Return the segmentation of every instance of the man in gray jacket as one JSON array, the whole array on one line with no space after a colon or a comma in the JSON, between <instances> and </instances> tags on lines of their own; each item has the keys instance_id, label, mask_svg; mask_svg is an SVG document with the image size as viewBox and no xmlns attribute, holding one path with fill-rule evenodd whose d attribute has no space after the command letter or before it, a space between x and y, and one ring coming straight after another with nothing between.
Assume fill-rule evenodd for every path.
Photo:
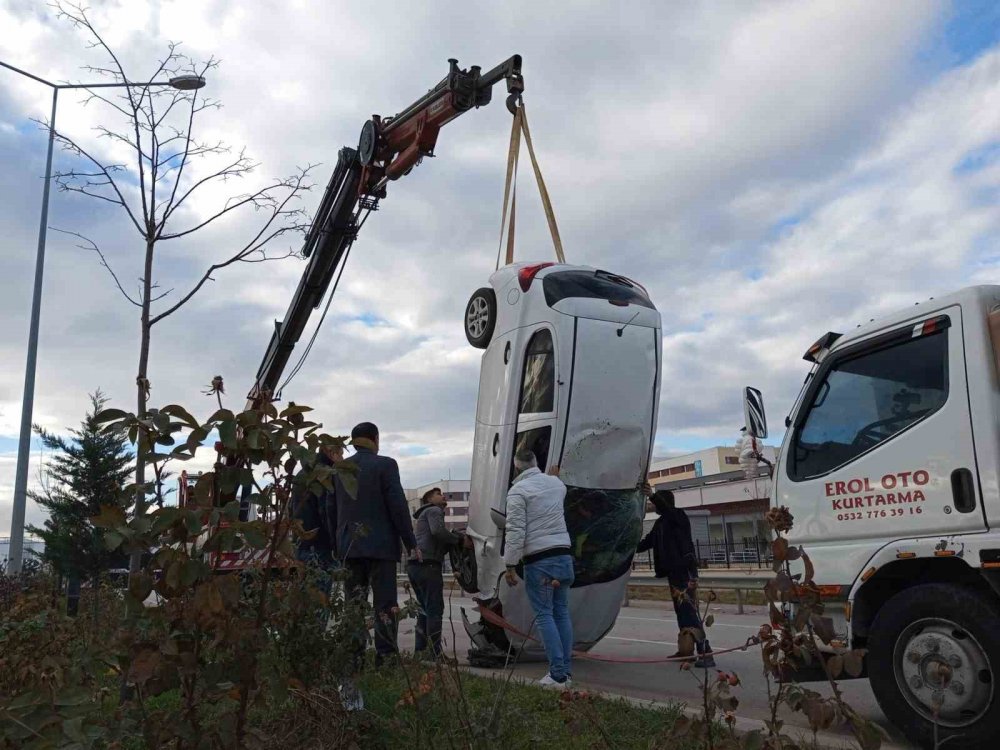
<instances>
[{"instance_id":1,"label":"man in gray jacket","mask_svg":"<svg viewBox=\"0 0 1000 750\"><path fill-rule=\"evenodd\" d=\"M422 495L421 506L413 513L416 542L422 559L410 559L407 571L421 610L417 617L414 651L416 655L423 655L430 644L431 654L435 658L441 655L441 634L444 608L443 585L443 561L449 550L463 542L463 535L447 529L444 518L444 512L447 502L440 488L433 488Z\"/></svg>"},{"instance_id":2,"label":"man in gray jacket","mask_svg":"<svg viewBox=\"0 0 1000 750\"><path fill-rule=\"evenodd\" d=\"M564 504L567 489L558 476L558 467L551 467L548 475L539 470L534 452L520 450L514 457L515 468L519 473L508 493L506 507L504 560L507 568L505 578L510 587L518 584L517 565L523 561L527 596L536 616L535 622L549 663L549 672L539 681L541 685L568 688L570 684L573 637L572 624L568 609L569 592L575 578L570 538L565 521Z\"/></svg>"}]
</instances>

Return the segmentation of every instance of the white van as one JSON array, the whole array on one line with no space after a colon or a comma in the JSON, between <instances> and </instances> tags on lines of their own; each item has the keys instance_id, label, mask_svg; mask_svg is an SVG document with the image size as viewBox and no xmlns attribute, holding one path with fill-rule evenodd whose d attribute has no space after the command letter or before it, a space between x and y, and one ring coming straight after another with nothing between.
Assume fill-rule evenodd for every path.
<instances>
[{"instance_id":1,"label":"white van","mask_svg":"<svg viewBox=\"0 0 1000 750\"><path fill-rule=\"evenodd\" d=\"M845 335L826 333L804 355L813 367L785 424L787 430L774 475L772 503L788 507L795 519L790 541L804 546L815 566L815 580L835 617L838 646L867 649L867 673L878 702L889 719L922 747L933 747L936 733L943 745L967 749L1000 747L1000 483L1000 286L979 286L927 301L858 327ZM747 388L746 417L750 431L760 437L767 431L759 392Z\"/></svg>"},{"instance_id":2,"label":"white van","mask_svg":"<svg viewBox=\"0 0 1000 750\"><path fill-rule=\"evenodd\" d=\"M542 470L557 464L568 490L565 506L567 523L572 542L576 579L569 601L578 649L587 650L610 630L618 614L636 545L641 537L645 503L637 488L646 477L656 426L660 384L661 318L643 287L625 277L589 267L547 263L520 263L500 268L470 299L466 313L466 334L470 344L483 349L471 484L468 534L474 539L475 554L454 560L462 588L525 633L532 629L533 618L523 585L511 588L502 580L504 536L491 516L491 510L505 511L506 494L514 478L513 455L517 450L532 449ZM470 660L507 655L511 647L523 650L522 658L542 655L540 644L505 636L503 631L486 623L465 621L475 645Z\"/></svg>"}]
</instances>

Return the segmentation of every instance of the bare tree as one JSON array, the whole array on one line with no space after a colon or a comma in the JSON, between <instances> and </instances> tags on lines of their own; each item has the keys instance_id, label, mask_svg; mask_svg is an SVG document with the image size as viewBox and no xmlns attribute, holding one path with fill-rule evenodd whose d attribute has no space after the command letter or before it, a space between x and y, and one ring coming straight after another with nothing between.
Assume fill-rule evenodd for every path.
<instances>
[{"instance_id":1,"label":"bare tree","mask_svg":"<svg viewBox=\"0 0 1000 750\"><path fill-rule=\"evenodd\" d=\"M63 148L77 157L77 166L53 175L59 189L118 206L140 237L143 267L137 290L130 292L98 244L76 232L66 232L80 239L80 247L93 251L126 301L138 309L141 330L136 378L137 416L146 420L150 385L148 365L153 327L183 307L210 282L218 271L239 263L260 262L293 256L294 251L270 252L269 248L283 235L308 230L308 218L297 201L311 186L308 181L311 165L286 178L273 180L245 193L235 194L207 211L201 197L212 192L204 188L245 178L259 166L241 150L235 153L223 142L200 141L195 135L196 117L220 106L217 101L201 97L198 91L147 85L182 75L204 76L219 65L214 58L198 64L180 52L177 44L171 43L150 76L134 79L92 22L84 6L59 1L53 5L58 17L71 23L87 37L89 48L101 51L108 59L104 65L85 69L116 84L133 84L122 88L89 88L85 103L109 107L116 126L97 125L93 146L62 133L55 136ZM245 240L221 254L185 291L160 290L154 276L154 262L161 243L180 242L222 218L241 211L252 213L254 223ZM136 459L136 516L143 515L147 506L144 455ZM108 151L128 155L122 163L113 163L104 156Z\"/></svg>"}]
</instances>

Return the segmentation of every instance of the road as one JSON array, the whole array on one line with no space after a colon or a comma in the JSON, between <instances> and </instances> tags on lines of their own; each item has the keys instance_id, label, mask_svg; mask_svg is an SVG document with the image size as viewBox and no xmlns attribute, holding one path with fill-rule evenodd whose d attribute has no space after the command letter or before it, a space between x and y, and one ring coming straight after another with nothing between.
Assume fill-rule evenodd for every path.
<instances>
[{"instance_id":1,"label":"road","mask_svg":"<svg viewBox=\"0 0 1000 750\"><path fill-rule=\"evenodd\" d=\"M643 700L680 702L692 705L700 704L700 694L694 675L680 670L676 664L640 664L599 662L577 659L573 667L574 686L627 696ZM594 649L595 653L614 657L649 658L672 654L675 650L677 629L672 609L667 614L667 602L633 601L630 607L623 608L614 628ZM733 692L741 700L737 714L743 719L761 720L769 715L766 682L763 675L759 651L753 648L746 652L735 652L718 657L718 669L739 674L742 685ZM737 614L735 605L718 605L709 635L713 648L718 650L741 645L766 621L765 609L759 606L746 606L744 615ZM889 733L893 743L901 747L911 747L888 723L878 706L866 680L849 680L840 683L845 700L862 715L879 723ZM450 615L454 626L455 638L454 648L462 663L470 642L462 626L461 606L471 613L475 606L471 599L455 597L446 602L444 633L448 652L452 651ZM536 663L516 665L514 673L525 679L538 679L545 674L544 664ZM405 650L412 649L414 621L405 621L400 630L400 646ZM808 724L803 716L785 710L782 715L788 725L808 730ZM827 696L830 688L822 683L811 683L807 686ZM842 730L836 733L847 740L849 733Z\"/></svg>"}]
</instances>

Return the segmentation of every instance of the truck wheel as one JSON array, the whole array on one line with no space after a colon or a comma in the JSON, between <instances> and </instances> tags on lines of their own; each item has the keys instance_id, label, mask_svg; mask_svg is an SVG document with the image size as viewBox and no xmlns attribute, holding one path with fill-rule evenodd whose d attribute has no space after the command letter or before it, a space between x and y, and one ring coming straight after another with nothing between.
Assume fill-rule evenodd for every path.
<instances>
[{"instance_id":1,"label":"truck wheel","mask_svg":"<svg viewBox=\"0 0 1000 750\"><path fill-rule=\"evenodd\" d=\"M874 620L868 646L869 676L876 699L887 717L913 741L925 748L935 748L935 714L939 744L954 738L953 746L969 750L995 748L1000 730L1000 700L993 682L994 668L1000 664L1000 605L991 597L957 585L925 584L906 589L885 603Z\"/></svg>"},{"instance_id":2,"label":"truck wheel","mask_svg":"<svg viewBox=\"0 0 1000 750\"><path fill-rule=\"evenodd\" d=\"M471 345L477 348L484 349L488 347L496 325L497 309L496 295L493 289L489 287L479 288L473 295L468 302L465 314L465 332L467 339Z\"/></svg>"}]
</instances>

